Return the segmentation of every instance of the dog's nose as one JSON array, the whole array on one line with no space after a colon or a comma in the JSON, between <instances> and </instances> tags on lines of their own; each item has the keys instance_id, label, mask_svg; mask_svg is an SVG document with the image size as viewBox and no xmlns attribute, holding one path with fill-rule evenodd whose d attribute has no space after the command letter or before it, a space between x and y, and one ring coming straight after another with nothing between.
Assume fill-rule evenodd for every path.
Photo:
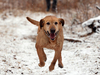
<instances>
[{"instance_id":1,"label":"dog's nose","mask_svg":"<svg viewBox=\"0 0 100 75\"><path fill-rule=\"evenodd\" d=\"M51 33L55 33L55 28L51 28L50 31Z\"/></svg>"},{"instance_id":2,"label":"dog's nose","mask_svg":"<svg viewBox=\"0 0 100 75\"><path fill-rule=\"evenodd\" d=\"M93 27L92 31L93 30L95 33L97 28L95 27L94 27Z\"/></svg>"}]
</instances>

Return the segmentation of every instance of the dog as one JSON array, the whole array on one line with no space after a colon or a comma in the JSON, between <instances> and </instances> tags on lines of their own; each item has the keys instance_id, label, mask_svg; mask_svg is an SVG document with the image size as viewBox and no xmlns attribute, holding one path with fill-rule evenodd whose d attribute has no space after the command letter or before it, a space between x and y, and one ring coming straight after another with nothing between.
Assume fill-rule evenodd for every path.
<instances>
[{"instance_id":1,"label":"dog","mask_svg":"<svg viewBox=\"0 0 100 75\"><path fill-rule=\"evenodd\" d=\"M49 67L49 71L55 70L54 69L55 65L57 60L58 60L58 66L61 68L63 68L62 58L61 53L63 45L64 38L63 33L64 19L55 17L56 16L50 16L52 15L48 16L47 16L39 21L34 20L28 17L26 17L28 21L37 26L38 26L38 30L37 34L38 34L36 38L36 46L35 44L37 51L37 52L39 59L39 63L40 61L39 66L41 67L45 66L45 62L47 59L46 55L43 49L44 48L53 49L55 52L54 58Z\"/></svg>"},{"instance_id":2,"label":"dog","mask_svg":"<svg viewBox=\"0 0 100 75\"><path fill-rule=\"evenodd\" d=\"M81 37L85 37L93 34L94 33L99 33L100 31L100 21L98 20L93 20L91 23L91 18L88 24L87 21L85 24L85 21L82 25L82 27L87 27L92 30L90 31L92 32L82 35L79 36Z\"/></svg>"}]
</instances>

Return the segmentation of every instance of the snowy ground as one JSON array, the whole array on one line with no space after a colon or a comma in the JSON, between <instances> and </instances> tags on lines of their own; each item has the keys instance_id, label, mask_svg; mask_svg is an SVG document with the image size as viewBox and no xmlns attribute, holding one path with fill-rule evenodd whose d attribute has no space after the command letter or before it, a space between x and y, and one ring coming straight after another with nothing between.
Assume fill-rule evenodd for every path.
<instances>
[{"instance_id":1,"label":"snowy ground","mask_svg":"<svg viewBox=\"0 0 100 75\"><path fill-rule=\"evenodd\" d=\"M47 13L35 13L31 14L27 14L20 16L12 17L14 16L7 15L4 17L1 13L0 24L0 75L100 75L100 34L93 34L93 35L82 38L79 38L75 33L74 35L70 33L67 23L65 25L64 32L64 36L68 38L75 38L83 41L80 43L76 43L65 41L64 42L62 53L62 57L64 68L59 68L57 64L58 62L56 63L55 68L52 72L49 72L49 66L54 56L54 52L53 50L45 49L46 54L47 56L47 60L45 66L42 68L38 66L39 61L35 47L35 42L36 42L35 38L37 34L37 27L28 22L25 17L28 16L34 19L39 20L47 15L53 15L55 14ZM55 15L58 16L59 18L59 15Z\"/></svg>"}]
</instances>

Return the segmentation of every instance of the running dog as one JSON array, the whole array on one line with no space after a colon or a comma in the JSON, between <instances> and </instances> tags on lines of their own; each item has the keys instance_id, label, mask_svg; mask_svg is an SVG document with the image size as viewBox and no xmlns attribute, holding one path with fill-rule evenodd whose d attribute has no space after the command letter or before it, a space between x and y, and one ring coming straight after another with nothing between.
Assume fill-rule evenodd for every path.
<instances>
[{"instance_id":1,"label":"running dog","mask_svg":"<svg viewBox=\"0 0 100 75\"><path fill-rule=\"evenodd\" d=\"M39 22L28 17L26 17L28 21L37 26L38 26L38 30L37 35L38 33L36 40L36 46L37 52L39 59L40 62L39 65L41 67L45 66L45 62L47 59L46 55L43 49L44 48L53 49L55 52L54 58L53 61L52 61L50 66L49 67L49 71L52 71L53 70L57 60L58 60L58 66L61 68L63 68L62 58L61 53L63 45L64 38L63 33L64 20L62 18L58 18L54 16L46 16L46 17L40 20Z\"/></svg>"}]
</instances>

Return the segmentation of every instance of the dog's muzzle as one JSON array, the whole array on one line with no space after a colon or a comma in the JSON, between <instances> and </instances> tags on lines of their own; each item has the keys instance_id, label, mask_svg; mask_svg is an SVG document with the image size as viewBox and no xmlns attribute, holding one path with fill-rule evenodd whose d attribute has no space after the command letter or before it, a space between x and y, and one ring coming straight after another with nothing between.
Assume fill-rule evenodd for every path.
<instances>
[{"instance_id":1,"label":"dog's muzzle","mask_svg":"<svg viewBox=\"0 0 100 75\"><path fill-rule=\"evenodd\" d=\"M56 36L58 35L59 31L55 32L56 31L51 29L49 34L49 31L45 31L44 29L44 31L48 37L52 40L55 40Z\"/></svg>"},{"instance_id":2,"label":"dog's muzzle","mask_svg":"<svg viewBox=\"0 0 100 75\"><path fill-rule=\"evenodd\" d=\"M97 26L95 31L98 33L100 33L100 26Z\"/></svg>"}]
</instances>

